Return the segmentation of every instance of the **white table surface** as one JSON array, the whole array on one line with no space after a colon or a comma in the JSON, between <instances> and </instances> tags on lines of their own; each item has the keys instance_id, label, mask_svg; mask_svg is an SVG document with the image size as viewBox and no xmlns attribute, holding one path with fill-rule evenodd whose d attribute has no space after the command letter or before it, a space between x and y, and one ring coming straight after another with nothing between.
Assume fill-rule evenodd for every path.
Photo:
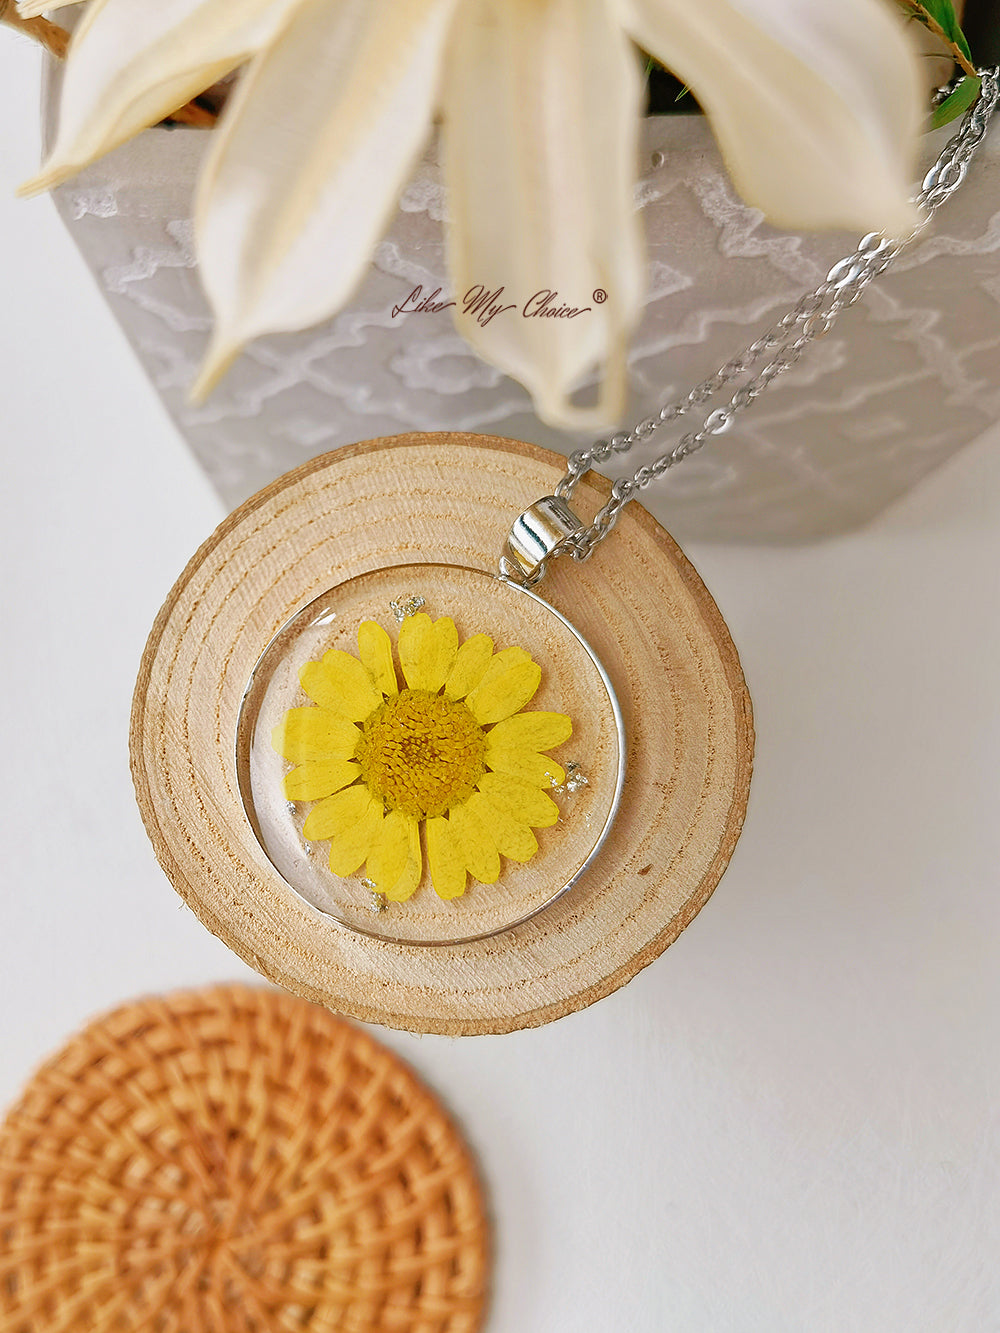
<instances>
[{"instance_id":1,"label":"white table surface","mask_svg":"<svg viewBox=\"0 0 1000 1333\"><path fill-rule=\"evenodd\" d=\"M689 552L729 620L754 696L759 743L749 818L731 867L706 909L668 952L617 995L544 1029L500 1038L442 1039L378 1032L434 1086L460 1119L481 1160L496 1220L497 1267L490 1333L980 1333L1000 1329L1000 1127L998 1123L1000 632L1000 431L970 449L866 533L801 550L696 547ZM97 1011L143 993L253 975L183 907L155 863L133 801L125 746L132 682L148 628L173 579L223 511L160 408L47 201L15 202L10 193L37 161L37 57L25 42L0 29L0 409L5 449L0 534L4 613L3 918L0 933L0 1102L8 1103L35 1065Z\"/></svg>"}]
</instances>

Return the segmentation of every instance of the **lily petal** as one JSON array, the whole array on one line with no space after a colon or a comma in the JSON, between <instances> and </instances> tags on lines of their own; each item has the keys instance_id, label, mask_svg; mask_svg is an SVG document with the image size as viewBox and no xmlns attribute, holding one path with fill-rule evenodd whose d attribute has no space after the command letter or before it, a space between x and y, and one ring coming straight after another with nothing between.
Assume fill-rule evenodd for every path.
<instances>
[{"instance_id":1,"label":"lily petal","mask_svg":"<svg viewBox=\"0 0 1000 1333\"><path fill-rule=\"evenodd\" d=\"M559 428L603 428L622 416L626 391L626 335L641 313L645 278L641 232L632 197L637 170L643 87L637 53L623 32L612 0L466 0L456 17L443 88L444 162L450 201L449 263L457 301L456 326L481 355L529 388L541 419ZM581 378L599 362L603 364L597 406L576 407L570 397ZM583 312L571 317L552 317L534 312L563 306ZM488 318L490 292L496 304L517 306Z\"/></svg>"},{"instance_id":2,"label":"lily petal","mask_svg":"<svg viewBox=\"0 0 1000 1333\"><path fill-rule=\"evenodd\" d=\"M41 173L21 189L24 194L52 187L196 96L272 40L301 0L94 0L73 36L61 93L58 132L53 150Z\"/></svg>"},{"instance_id":3,"label":"lily petal","mask_svg":"<svg viewBox=\"0 0 1000 1333\"><path fill-rule=\"evenodd\" d=\"M206 394L247 341L261 333L304 328L339 309L367 270L373 246L388 223L398 195L430 129L447 29L456 0L300 0L294 15L270 49L253 62L223 118L200 180L196 208L196 238L204 285L216 317L215 335L192 396ZM302 70L322 70L322 77L302 77Z\"/></svg>"},{"instance_id":4,"label":"lily petal","mask_svg":"<svg viewBox=\"0 0 1000 1333\"><path fill-rule=\"evenodd\" d=\"M925 109L923 84L916 47L894 7L881 0L838 0L830 5L811 0L659 0L615 0L634 39L690 87L707 114L732 177L743 198L779 226L794 228L839 227L905 234L918 218L909 196Z\"/></svg>"},{"instance_id":5,"label":"lily petal","mask_svg":"<svg viewBox=\"0 0 1000 1333\"><path fill-rule=\"evenodd\" d=\"M82 0L20 0L16 7L21 17L26 18L37 17L62 8L67 7L71 4L79 4Z\"/></svg>"}]
</instances>

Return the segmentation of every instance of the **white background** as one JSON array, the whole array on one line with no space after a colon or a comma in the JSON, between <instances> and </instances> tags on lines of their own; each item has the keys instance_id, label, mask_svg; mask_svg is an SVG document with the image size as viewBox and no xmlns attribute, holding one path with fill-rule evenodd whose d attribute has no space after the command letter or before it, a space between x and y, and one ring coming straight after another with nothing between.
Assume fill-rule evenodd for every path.
<instances>
[{"instance_id":1,"label":"white background","mask_svg":"<svg viewBox=\"0 0 1000 1333\"><path fill-rule=\"evenodd\" d=\"M984 1333L1000 1329L1000 1133L998 1129L1000 630L1000 431L971 449L867 533L799 551L700 547L689 551L731 625L754 697L759 743L749 818L732 866L704 911L665 956L617 995L542 1030L505 1037L451 1040L379 1033L417 1067L459 1117L481 1160L496 1217L497 1269L490 1333ZM36 1064L95 1012L145 992L252 975L183 908L154 861L133 802L125 747L131 688L145 636L168 586L223 512L158 405L47 201L15 202L10 193L37 163L37 58L25 42L0 29L0 410L4 440L0 570L3 590L3 919L0 934L0 1101L7 1104Z\"/></svg>"}]
</instances>

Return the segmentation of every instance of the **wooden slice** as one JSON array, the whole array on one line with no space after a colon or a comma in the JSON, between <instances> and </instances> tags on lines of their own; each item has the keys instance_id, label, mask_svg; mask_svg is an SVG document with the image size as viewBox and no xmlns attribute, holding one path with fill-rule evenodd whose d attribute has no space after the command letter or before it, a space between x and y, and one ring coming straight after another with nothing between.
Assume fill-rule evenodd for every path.
<instances>
[{"instance_id":1,"label":"wooden slice","mask_svg":"<svg viewBox=\"0 0 1000 1333\"><path fill-rule=\"evenodd\" d=\"M414 1031L455 1035L505 1032L539 1025L584 1007L621 986L668 947L713 892L732 854L745 817L753 750L752 710L735 647L708 591L667 533L636 503L627 508L613 536L585 564L556 560L540 590L588 640L606 667L622 705L628 746L626 782L619 814L595 863L568 894L533 920L493 938L454 946L392 943L355 934L302 901L273 870L256 841L241 801L233 752L242 694L261 653L290 616L332 586L388 565L443 563L492 571L511 519L555 487L565 460L532 445L491 437L454 434L413 434L362 443L319 458L275 481L226 519L184 570L154 625L136 684L130 741L137 800L157 855L172 884L209 929L263 975L298 994L360 1019ZM586 521L608 497L609 483L589 473L572 504Z\"/></svg>"}]
</instances>

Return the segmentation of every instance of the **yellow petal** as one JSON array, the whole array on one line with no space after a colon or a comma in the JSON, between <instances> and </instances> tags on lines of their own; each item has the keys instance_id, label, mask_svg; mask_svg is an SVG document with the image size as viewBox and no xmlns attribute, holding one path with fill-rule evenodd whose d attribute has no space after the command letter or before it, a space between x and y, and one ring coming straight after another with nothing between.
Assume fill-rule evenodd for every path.
<instances>
[{"instance_id":1,"label":"yellow petal","mask_svg":"<svg viewBox=\"0 0 1000 1333\"><path fill-rule=\"evenodd\" d=\"M493 803L502 807L516 820L535 828L550 827L558 821L559 809L551 799L536 787L517 778L503 774L488 772L479 780L478 787Z\"/></svg>"},{"instance_id":2,"label":"yellow petal","mask_svg":"<svg viewBox=\"0 0 1000 1333\"><path fill-rule=\"evenodd\" d=\"M407 816L407 833L408 841L407 860L402 873L396 883L386 890L386 896L392 901L405 901L411 896L420 884L423 870L418 821Z\"/></svg>"},{"instance_id":3,"label":"yellow petal","mask_svg":"<svg viewBox=\"0 0 1000 1333\"><path fill-rule=\"evenodd\" d=\"M442 899L451 899L465 894L466 874L464 855L456 835L448 820L441 816L426 820L426 834L428 861L434 890Z\"/></svg>"},{"instance_id":4,"label":"yellow petal","mask_svg":"<svg viewBox=\"0 0 1000 1333\"><path fill-rule=\"evenodd\" d=\"M447 678L444 693L445 697L452 700L462 699L480 683L492 657L493 641L489 636L480 633L473 636L462 644L458 650L455 662Z\"/></svg>"},{"instance_id":5,"label":"yellow petal","mask_svg":"<svg viewBox=\"0 0 1000 1333\"><path fill-rule=\"evenodd\" d=\"M323 708L351 721L361 722L381 703L381 697L376 693L370 676L361 663L350 654L339 651L329 651L321 662L311 661L304 664L299 671L300 684L307 695Z\"/></svg>"},{"instance_id":6,"label":"yellow petal","mask_svg":"<svg viewBox=\"0 0 1000 1333\"><path fill-rule=\"evenodd\" d=\"M284 791L287 798L294 801L316 801L329 796L352 783L360 774L360 765L340 759L328 760L311 760L293 769L284 779Z\"/></svg>"},{"instance_id":7,"label":"yellow petal","mask_svg":"<svg viewBox=\"0 0 1000 1333\"><path fill-rule=\"evenodd\" d=\"M500 722L519 710L535 695L541 681L541 669L522 648L508 648L497 654L492 660L480 684L468 695L466 702L477 721L482 725Z\"/></svg>"},{"instance_id":8,"label":"yellow petal","mask_svg":"<svg viewBox=\"0 0 1000 1333\"><path fill-rule=\"evenodd\" d=\"M400 661L406 682L410 688L436 692L443 686L455 662L458 646L457 631L453 621L446 616L434 621L424 612L405 618L400 629L398 648Z\"/></svg>"},{"instance_id":9,"label":"yellow petal","mask_svg":"<svg viewBox=\"0 0 1000 1333\"><path fill-rule=\"evenodd\" d=\"M526 712L512 716L498 723L488 734L489 745L505 750L520 748L540 752L561 744L572 734L572 723L570 718L564 714L552 712Z\"/></svg>"},{"instance_id":10,"label":"yellow petal","mask_svg":"<svg viewBox=\"0 0 1000 1333\"><path fill-rule=\"evenodd\" d=\"M383 805L363 786L354 786L335 794L317 805L307 819L303 832L306 837L319 840L326 838L330 839L329 864L333 873L342 876L350 875L357 871L369 854L383 822ZM315 818L315 830L309 832L309 823Z\"/></svg>"},{"instance_id":11,"label":"yellow petal","mask_svg":"<svg viewBox=\"0 0 1000 1333\"><path fill-rule=\"evenodd\" d=\"M496 883L500 873L500 859L495 843L488 829L467 803L454 807L449 814L449 822L462 854L466 868L473 877L484 884Z\"/></svg>"},{"instance_id":12,"label":"yellow petal","mask_svg":"<svg viewBox=\"0 0 1000 1333\"><path fill-rule=\"evenodd\" d=\"M524 649L515 645L498 651L490 661L480 683L487 684L502 674L512 666L531 661L531 654Z\"/></svg>"},{"instance_id":13,"label":"yellow petal","mask_svg":"<svg viewBox=\"0 0 1000 1333\"><path fill-rule=\"evenodd\" d=\"M295 763L316 759L352 759L361 734L351 722L324 709L307 707L288 710L283 719L272 732L272 746L283 757Z\"/></svg>"},{"instance_id":14,"label":"yellow petal","mask_svg":"<svg viewBox=\"0 0 1000 1333\"><path fill-rule=\"evenodd\" d=\"M343 830L355 827L367 814L371 806L379 804L364 785L356 785L340 791L318 802L309 813L303 825L303 836L310 841L325 840L339 835Z\"/></svg>"},{"instance_id":15,"label":"yellow petal","mask_svg":"<svg viewBox=\"0 0 1000 1333\"><path fill-rule=\"evenodd\" d=\"M506 749L487 744L486 765L493 771L518 778L542 789L548 789L565 782L565 773L561 766L547 756L523 749Z\"/></svg>"},{"instance_id":16,"label":"yellow petal","mask_svg":"<svg viewBox=\"0 0 1000 1333\"><path fill-rule=\"evenodd\" d=\"M391 639L383 627L371 620L361 623L358 632L358 640L360 660L383 695L389 697L398 695L398 687L393 660Z\"/></svg>"},{"instance_id":17,"label":"yellow petal","mask_svg":"<svg viewBox=\"0 0 1000 1333\"><path fill-rule=\"evenodd\" d=\"M538 843L530 828L515 819L505 810L480 792L475 792L464 805L475 815L488 830L499 852L510 859L523 863L531 859L538 850Z\"/></svg>"},{"instance_id":18,"label":"yellow petal","mask_svg":"<svg viewBox=\"0 0 1000 1333\"><path fill-rule=\"evenodd\" d=\"M345 828L330 840L329 865L332 872L340 877L354 874L366 860L383 819L381 803L373 804L357 824Z\"/></svg>"},{"instance_id":19,"label":"yellow petal","mask_svg":"<svg viewBox=\"0 0 1000 1333\"><path fill-rule=\"evenodd\" d=\"M340 650L330 650L324 654L322 662L326 678L331 682L339 702L339 710L353 721L362 721L381 704L382 698L375 688L370 675L360 661L351 654Z\"/></svg>"},{"instance_id":20,"label":"yellow petal","mask_svg":"<svg viewBox=\"0 0 1000 1333\"><path fill-rule=\"evenodd\" d=\"M418 822L400 811L394 811L387 815L376 838L368 858L367 875L390 901L406 901L419 885L422 873L422 861Z\"/></svg>"}]
</instances>

